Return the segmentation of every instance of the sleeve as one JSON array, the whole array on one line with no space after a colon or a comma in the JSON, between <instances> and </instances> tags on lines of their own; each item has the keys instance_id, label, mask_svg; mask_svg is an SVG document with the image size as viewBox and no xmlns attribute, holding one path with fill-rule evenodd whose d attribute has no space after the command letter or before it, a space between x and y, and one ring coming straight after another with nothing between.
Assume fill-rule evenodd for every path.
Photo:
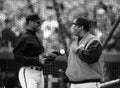
<instances>
[{"instance_id":1,"label":"sleeve","mask_svg":"<svg viewBox=\"0 0 120 88\"><path fill-rule=\"evenodd\" d=\"M27 43L25 39L23 38L21 38L16 47L15 47L13 51L14 55L14 60L19 63L23 63L27 61L27 62L31 63L32 62L38 62L39 61L39 57L28 57L24 56L25 49L27 48Z\"/></svg>"},{"instance_id":2,"label":"sleeve","mask_svg":"<svg viewBox=\"0 0 120 88\"><path fill-rule=\"evenodd\" d=\"M92 41L90 45L88 46L87 50L84 50L78 49L76 53L81 60L89 64L91 64L96 63L99 59L100 56L102 52L102 47L101 43L97 40L93 40L95 41Z\"/></svg>"}]
</instances>

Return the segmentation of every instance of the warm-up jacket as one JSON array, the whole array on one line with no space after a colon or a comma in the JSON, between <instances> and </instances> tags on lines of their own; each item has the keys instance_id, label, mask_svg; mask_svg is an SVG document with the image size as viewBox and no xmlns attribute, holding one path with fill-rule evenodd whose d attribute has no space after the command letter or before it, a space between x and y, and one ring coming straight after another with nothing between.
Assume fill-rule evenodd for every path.
<instances>
[{"instance_id":1,"label":"warm-up jacket","mask_svg":"<svg viewBox=\"0 0 120 88\"><path fill-rule=\"evenodd\" d=\"M38 60L40 60L38 58L40 57L38 56L44 52L44 48L42 44L42 42L40 42L35 34L36 33L30 30L27 30L22 36L19 41L17 45L14 49L13 51L14 55L14 60L19 63L20 63L24 66L28 66L32 65L35 66L39 66L40 64Z\"/></svg>"},{"instance_id":2,"label":"warm-up jacket","mask_svg":"<svg viewBox=\"0 0 120 88\"><path fill-rule=\"evenodd\" d=\"M89 33L88 33L82 37L82 38L79 42L78 44L78 39L73 42L70 48L70 50L68 58L68 65L66 70L66 74L70 81L74 82L79 81L93 80L100 81L98 80L102 81L103 79L103 69L104 63L102 62L104 62L102 57L100 57L100 56L102 52L102 46L100 40L93 35ZM79 47L79 48L76 53L73 53L73 52L72 48L76 46L80 46ZM81 49L80 47L84 47L84 49Z\"/></svg>"}]
</instances>

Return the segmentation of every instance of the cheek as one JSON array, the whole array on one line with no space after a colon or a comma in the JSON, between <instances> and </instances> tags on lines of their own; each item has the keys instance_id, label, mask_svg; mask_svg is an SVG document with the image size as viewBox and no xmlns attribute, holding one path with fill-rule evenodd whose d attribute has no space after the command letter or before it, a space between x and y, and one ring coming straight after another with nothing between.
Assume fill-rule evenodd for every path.
<instances>
[{"instance_id":1,"label":"cheek","mask_svg":"<svg viewBox=\"0 0 120 88\"><path fill-rule=\"evenodd\" d=\"M75 30L74 34L76 35L80 35L82 31L83 30L78 30L80 29L76 30Z\"/></svg>"},{"instance_id":2,"label":"cheek","mask_svg":"<svg viewBox=\"0 0 120 88\"><path fill-rule=\"evenodd\" d=\"M71 30L72 33L74 31L74 27L72 25Z\"/></svg>"},{"instance_id":3,"label":"cheek","mask_svg":"<svg viewBox=\"0 0 120 88\"><path fill-rule=\"evenodd\" d=\"M75 28L74 33L76 33L76 34L80 32L77 28L76 30Z\"/></svg>"}]
</instances>

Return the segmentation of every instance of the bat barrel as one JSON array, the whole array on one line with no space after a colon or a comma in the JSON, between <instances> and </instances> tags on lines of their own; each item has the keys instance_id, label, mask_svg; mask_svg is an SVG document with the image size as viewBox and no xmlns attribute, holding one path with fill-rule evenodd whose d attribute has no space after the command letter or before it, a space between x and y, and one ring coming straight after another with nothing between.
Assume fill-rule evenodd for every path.
<instances>
[{"instance_id":1,"label":"bat barrel","mask_svg":"<svg viewBox=\"0 0 120 88\"><path fill-rule=\"evenodd\" d=\"M99 88L103 88L109 86L119 83L120 83L120 79L115 79L117 80L108 81L110 82L101 83L99 86Z\"/></svg>"}]
</instances>

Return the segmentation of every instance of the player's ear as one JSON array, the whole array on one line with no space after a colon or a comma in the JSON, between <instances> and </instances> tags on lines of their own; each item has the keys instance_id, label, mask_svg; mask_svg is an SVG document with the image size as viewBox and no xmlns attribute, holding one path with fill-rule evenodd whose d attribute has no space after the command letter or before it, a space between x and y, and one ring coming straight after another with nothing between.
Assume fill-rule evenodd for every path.
<instances>
[{"instance_id":1,"label":"player's ear","mask_svg":"<svg viewBox=\"0 0 120 88\"><path fill-rule=\"evenodd\" d=\"M79 29L84 29L84 26L79 26Z\"/></svg>"},{"instance_id":2,"label":"player's ear","mask_svg":"<svg viewBox=\"0 0 120 88\"><path fill-rule=\"evenodd\" d=\"M85 26L81 26L82 30L84 27Z\"/></svg>"}]
</instances>

